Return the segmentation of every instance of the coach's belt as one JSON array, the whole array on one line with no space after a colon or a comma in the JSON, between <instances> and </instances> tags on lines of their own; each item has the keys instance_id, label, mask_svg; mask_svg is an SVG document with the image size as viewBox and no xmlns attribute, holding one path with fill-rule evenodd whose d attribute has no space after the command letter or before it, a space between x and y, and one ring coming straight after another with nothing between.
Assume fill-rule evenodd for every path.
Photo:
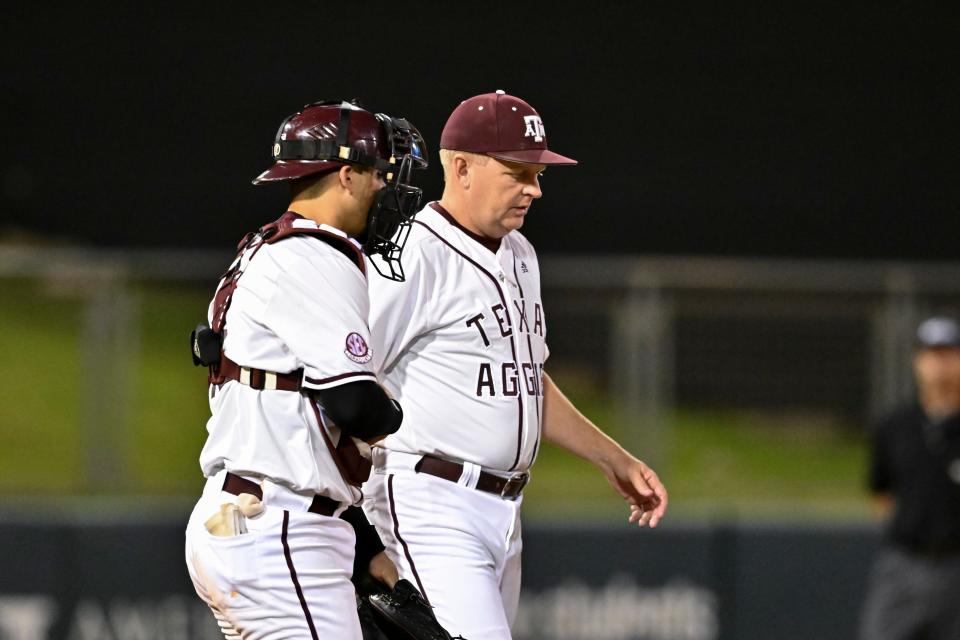
<instances>
[{"instance_id":1,"label":"coach's belt","mask_svg":"<svg viewBox=\"0 0 960 640\"><path fill-rule=\"evenodd\" d=\"M480 471L475 488L485 492L496 494L505 499L515 499L520 496L523 489L529 480L529 472L518 473L506 478L484 471ZM414 467L415 471L435 476L454 482L458 482L463 471L463 464L430 456L423 456Z\"/></svg>"},{"instance_id":2,"label":"coach's belt","mask_svg":"<svg viewBox=\"0 0 960 640\"><path fill-rule=\"evenodd\" d=\"M222 490L235 495L239 495L242 493L252 494L262 501L263 495L261 487L257 484L251 481L231 473L227 471ZM313 513L326 516L332 516L340 505L338 501L326 496L316 494L307 510Z\"/></svg>"}]
</instances>

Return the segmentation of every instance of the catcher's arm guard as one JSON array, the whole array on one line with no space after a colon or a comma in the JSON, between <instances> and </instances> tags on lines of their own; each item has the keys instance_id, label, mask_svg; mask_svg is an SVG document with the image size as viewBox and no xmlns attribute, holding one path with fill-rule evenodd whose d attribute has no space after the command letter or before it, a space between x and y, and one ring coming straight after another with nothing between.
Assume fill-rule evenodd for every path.
<instances>
[{"instance_id":1,"label":"catcher's arm guard","mask_svg":"<svg viewBox=\"0 0 960 640\"><path fill-rule=\"evenodd\" d=\"M382 635L390 640L466 640L459 636L454 638L439 624L430 606L419 592L408 580L400 579L391 591L371 594L360 602L361 620L374 621Z\"/></svg>"}]
</instances>

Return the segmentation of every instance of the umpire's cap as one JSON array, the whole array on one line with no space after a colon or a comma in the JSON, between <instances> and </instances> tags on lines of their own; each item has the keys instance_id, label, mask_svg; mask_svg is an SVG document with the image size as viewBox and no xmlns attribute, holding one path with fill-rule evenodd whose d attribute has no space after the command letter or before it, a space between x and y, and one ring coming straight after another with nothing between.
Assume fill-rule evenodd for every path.
<instances>
[{"instance_id":1,"label":"umpire's cap","mask_svg":"<svg viewBox=\"0 0 960 640\"><path fill-rule=\"evenodd\" d=\"M495 92L472 97L462 102L452 113L447 121L441 134L440 148L484 154L498 159L516 162L550 165L576 165L578 161L548 150L546 132L540 115L526 102L499 89Z\"/></svg>"},{"instance_id":2,"label":"umpire's cap","mask_svg":"<svg viewBox=\"0 0 960 640\"><path fill-rule=\"evenodd\" d=\"M955 318L944 316L933 316L923 321L917 329L916 340L917 348L960 348L960 324Z\"/></svg>"}]
</instances>

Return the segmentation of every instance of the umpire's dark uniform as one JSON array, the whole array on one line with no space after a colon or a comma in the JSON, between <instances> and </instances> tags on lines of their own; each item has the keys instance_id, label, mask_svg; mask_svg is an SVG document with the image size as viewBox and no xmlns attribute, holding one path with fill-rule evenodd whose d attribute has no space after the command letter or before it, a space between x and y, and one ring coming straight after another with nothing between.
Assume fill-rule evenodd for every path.
<instances>
[{"instance_id":1,"label":"umpire's dark uniform","mask_svg":"<svg viewBox=\"0 0 960 640\"><path fill-rule=\"evenodd\" d=\"M928 418L919 406L909 406L893 413L879 423L873 434L870 482L872 491L893 495L896 507L886 534L886 540L872 573L860 631L860 640L960 640L960 414L937 421Z\"/></svg>"}]
</instances>

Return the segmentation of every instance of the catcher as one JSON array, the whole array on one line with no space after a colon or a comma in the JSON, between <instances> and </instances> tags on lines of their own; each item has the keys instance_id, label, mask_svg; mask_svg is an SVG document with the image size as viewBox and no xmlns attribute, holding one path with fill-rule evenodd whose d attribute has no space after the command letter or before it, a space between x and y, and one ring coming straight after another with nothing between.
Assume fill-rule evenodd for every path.
<instances>
[{"instance_id":1,"label":"catcher","mask_svg":"<svg viewBox=\"0 0 960 640\"><path fill-rule=\"evenodd\" d=\"M369 112L352 102L314 102L282 121L273 145L274 164L253 182L288 181L292 200L283 216L242 238L236 258L221 279L208 312L209 327L199 326L190 339L195 364L209 367L210 433L199 458L207 483L186 528L185 560L197 593L211 609L226 638L361 639L352 567L355 561L394 589L376 600L389 615L378 617L414 631L410 638L445 638L428 608L415 617L417 597L405 590L374 531L356 505L363 496L359 488L370 472L369 444L400 428L402 409L376 381L369 344L366 253L379 274L394 281L404 278L396 263L421 192L409 184L411 169L426 166L422 137L407 120Z\"/></svg>"}]
</instances>

